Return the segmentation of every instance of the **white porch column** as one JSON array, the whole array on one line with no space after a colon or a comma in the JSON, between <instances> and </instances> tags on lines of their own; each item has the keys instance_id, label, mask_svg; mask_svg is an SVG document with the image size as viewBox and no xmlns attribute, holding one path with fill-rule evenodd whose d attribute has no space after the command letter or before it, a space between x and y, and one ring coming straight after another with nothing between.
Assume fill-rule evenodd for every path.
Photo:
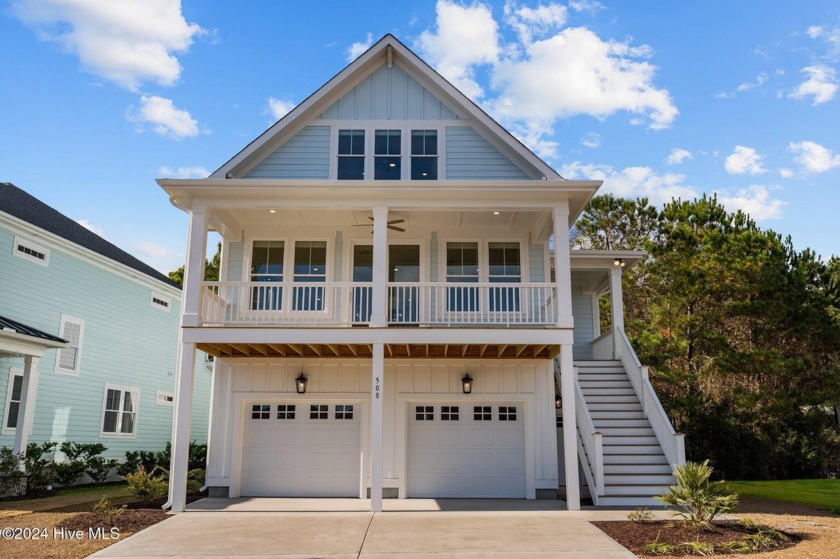
<instances>
[{"instance_id":1,"label":"white porch column","mask_svg":"<svg viewBox=\"0 0 840 559\"><path fill-rule=\"evenodd\" d=\"M204 280L204 271L206 259L207 229L207 207L202 205L191 207L190 214L190 222L188 234L187 257L185 268L183 291L182 320L182 326L198 326L199 322L201 291L201 284Z\"/></svg>"},{"instance_id":2,"label":"white porch column","mask_svg":"<svg viewBox=\"0 0 840 559\"><path fill-rule=\"evenodd\" d=\"M613 330L615 358L618 358L620 345L618 331L624 332L624 315L623 302L622 279L622 270L620 266L614 266L610 271L610 293L611 315Z\"/></svg>"},{"instance_id":3,"label":"white porch column","mask_svg":"<svg viewBox=\"0 0 840 559\"><path fill-rule=\"evenodd\" d=\"M565 344L561 346L560 361L563 430L564 460L566 483L566 500L568 510L580 510L580 493L578 456L576 416L575 381L575 371L573 360L572 345Z\"/></svg>"},{"instance_id":4,"label":"white porch column","mask_svg":"<svg viewBox=\"0 0 840 559\"><path fill-rule=\"evenodd\" d=\"M39 380L39 375L38 366L39 358L31 355L26 355L25 360L23 377L13 450L14 454L19 454L25 451L32 432Z\"/></svg>"},{"instance_id":5,"label":"white porch column","mask_svg":"<svg viewBox=\"0 0 840 559\"><path fill-rule=\"evenodd\" d=\"M387 327L387 322L386 310L387 294L387 230L388 210L387 206L374 206L373 211L373 251L372 282L372 294L370 326L375 327Z\"/></svg>"},{"instance_id":6,"label":"white porch column","mask_svg":"<svg viewBox=\"0 0 840 559\"><path fill-rule=\"evenodd\" d=\"M553 210L555 262L555 277L557 292L557 309L558 313L557 320L557 327L571 328L573 323L570 260L569 237L569 210L567 201L563 201L555 206Z\"/></svg>"},{"instance_id":7,"label":"white porch column","mask_svg":"<svg viewBox=\"0 0 840 559\"><path fill-rule=\"evenodd\" d=\"M186 486L188 467L191 418L196 352L195 343L185 342L181 344L175 395L169 483L169 500L163 508L171 507L172 512L184 512L186 503Z\"/></svg>"},{"instance_id":8,"label":"white porch column","mask_svg":"<svg viewBox=\"0 0 840 559\"><path fill-rule=\"evenodd\" d=\"M382 428L383 406L384 356L384 344L380 343L373 344L371 391L370 438L370 476L371 480L370 497L372 512L382 512Z\"/></svg>"}]
</instances>

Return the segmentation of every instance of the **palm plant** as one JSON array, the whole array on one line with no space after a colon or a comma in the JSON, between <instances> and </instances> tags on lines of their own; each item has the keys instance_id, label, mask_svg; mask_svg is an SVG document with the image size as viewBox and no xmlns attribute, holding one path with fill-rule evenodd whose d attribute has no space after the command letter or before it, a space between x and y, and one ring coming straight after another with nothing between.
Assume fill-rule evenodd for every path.
<instances>
[{"instance_id":1,"label":"palm plant","mask_svg":"<svg viewBox=\"0 0 840 559\"><path fill-rule=\"evenodd\" d=\"M729 489L724 481L710 481L713 469L707 460L702 463L689 462L674 468L675 485L670 485L668 493L655 497L667 505L677 507L673 514L680 516L688 523L698 528L705 530L711 529L713 521L721 515L734 511L738 504L738 496Z\"/></svg>"}]
</instances>

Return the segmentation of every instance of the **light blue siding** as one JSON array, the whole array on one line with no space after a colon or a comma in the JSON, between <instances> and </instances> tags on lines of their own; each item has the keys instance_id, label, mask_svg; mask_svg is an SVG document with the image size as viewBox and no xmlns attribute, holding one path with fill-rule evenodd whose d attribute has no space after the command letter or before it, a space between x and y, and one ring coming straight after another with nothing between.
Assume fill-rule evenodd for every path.
<instances>
[{"instance_id":1,"label":"light blue siding","mask_svg":"<svg viewBox=\"0 0 840 559\"><path fill-rule=\"evenodd\" d=\"M330 126L306 126L274 152L268 156L246 174L244 178L282 178L325 179L329 177L330 150Z\"/></svg>"},{"instance_id":2,"label":"light blue siding","mask_svg":"<svg viewBox=\"0 0 840 559\"><path fill-rule=\"evenodd\" d=\"M226 267L227 269L226 280L234 282L243 281L242 274L244 258L244 242L232 242L227 244L227 252L225 256Z\"/></svg>"},{"instance_id":3,"label":"light blue siding","mask_svg":"<svg viewBox=\"0 0 840 559\"><path fill-rule=\"evenodd\" d=\"M593 335L593 322L591 297L583 293L582 287L573 285L572 288L572 309L574 320L573 354L575 359L591 359L594 357L592 345Z\"/></svg>"},{"instance_id":4,"label":"light blue siding","mask_svg":"<svg viewBox=\"0 0 840 559\"><path fill-rule=\"evenodd\" d=\"M0 314L52 334L59 335L61 314L84 320L84 328L78 377L55 373L56 350L48 350L38 364L40 379L31 441L56 441L101 442L108 448L107 455L122 458L127 450L160 450L171 437L173 407L156 405L156 394L159 389L174 394L179 325L180 294L168 290L152 279L140 283L67 252L47 239L39 238L38 243L50 250L49 266L45 267L11 255L14 232L0 224ZM140 390L135 438L100 438L105 383ZM204 355L200 353L197 362L191 438L206 442L211 374L205 364ZM10 367L23 367L23 359L0 358L0 418L6 405L6 390ZM171 301L169 312L150 306L152 287ZM12 446L13 435L0 435L0 445Z\"/></svg>"},{"instance_id":5,"label":"light blue siding","mask_svg":"<svg viewBox=\"0 0 840 559\"><path fill-rule=\"evenodd\" d=\"M526 180L530 177L469 126L447 126L446 131L446 179L493 179Z\"/></svg>"},{"instance_id":6,"label":"light blue siding","mask_svg":"<svg viewBox=\"0 0 840 559\"><path fill-rule=\"evenodd\" d=\"M538 244L528 244L529 256L529 281L536 283L546 282L545 273L545 254L544 245Z\"/></svg>"},{"instance_id":7,"label":"light blue siding","mask_svg":"<svg viewBox=\"0 0 840 559\"><path fill-rule=\"evenodd\" d=\"M384 64L335 102L318 117L322 119L365 120L377 119L382 120L403 120L407 119L418 120L454 120L458 118L454 111L396 64L390 70Z\"/></svg>"}]
</instances>

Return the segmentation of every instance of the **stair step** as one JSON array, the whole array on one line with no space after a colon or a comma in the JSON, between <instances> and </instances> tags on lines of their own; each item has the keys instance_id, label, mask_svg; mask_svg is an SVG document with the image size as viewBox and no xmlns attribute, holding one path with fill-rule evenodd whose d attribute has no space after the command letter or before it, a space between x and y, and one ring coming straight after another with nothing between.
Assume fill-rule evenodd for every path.
<instances>
[{"instance_id":1,"label":"stair step","mask_svg":"<svg viewBox=\"0 0 840 559\"><path fill-rule=\"evenodd\" d=\"M643 485L618 485L612 486L608 484L605 484L605 496L632 495L649 495L647 496L661 495L668 492L668 486L671 484Z\"/></svg>"},{"instance_id":2,"label":"stair step","mask_svg":"<svg viewBox=\"0 0 840 559\"><path fill-rule=\"evenodd\" d=\"M635 412L642 413L642 406L638 400L633 402L616 402L612 401L596 402L588 402L588 407L591 412Z\"/></svg>"},{"instance_id":3,"label":"stair step","mask_svg":"<svg viewBox=\"0 0 840 559\"><path fill-rule=\"evenodd\" d=\"M609 464L605 463L604 468L605 475L649 474L672 476L671 468L667 463L661 464L657 464L635 463L631 464L625 463L617 463Z\"/></svg>"},{"instance_id":4,"label":"stair step","mask_svg":"<svg viewBox=\"0 0 840 559\"><path fill-rule=\"evenodd\" d=\"M589 394L584 396L589 408L594 404L602 403L623 404L635 404L640 406L639 398L632 394L619 395L603 394Z\"/></svg>"},{"instance_id":5,"label":"stair step","mask_svg":"<svg viewBox=\"0 0 840 559\"><path fill-rule=\"evenodd\" d=\"M670 467L667 460L660 450L659 452L652 454L620 454L616 453L604 454L604 461L605 467L616 465L651 465L666 466Z\"/></svg>"},{"instance_id":6,"label":"stair step","mask_svg":"<svg viewBox=\"0 0 840 559\"><path fill-rule=\"evenodd\" d=\"M630 382L627 374L623 371L619 372L601 373L593 373L588 371L586 372L579 372L578 376L578 380L582 382L585 381L593 381L597 380L610 381L608 380L625 381Z\"/></svg>"},{"instance_id":7,"label":"stair step","mask_svg":"<svg viewBox=\"0 0 840 559\"><path fill-rule=\"evenodd\" d=\"M579 361L574 361L574 366L582 368L592 367L615 366L622 367L622 364L620 360L581 360Z\"/></svg>"},{"instance_id":8,"label":"stair step","mask_svg":"<svg viewBox=\"0 0 840 559\"><path fill-rule=\"evenodd\" d=\"M640 446L659 446L658 440L655 435L646 436L626 435L616 435L612 434L603 438L603 443L605 447L610 446L627 446L631 445Z\"/></svg>"},{"instance_id":9,"label":"stair step","mask_svg":"<svg viewBox=\"0 0 840 559\"><path fill-rule=\"evenodd\" d=\"M642 438L646 440L650 439L657 441L655 433L651 427L620 427L600 426L596 424L595 429L604 436L604 441L606 444L608 439L617 438L624 440L636 440Z\"/></svg>"},{"instance_id":10,"label":"stair step","mask_svg":"<svg viewBox=\"0 0 840 559\"><path fill-rule=\"evenodd\" d=\"M629 380L625 379L621 380L605 380L597 379L593 380L587 379L583 379L579 381L581 388L585 393L588 389L595 388L633 388Z\"/></svg>"},{"instance_id":11,"label":"stair step","mask_svg":"<svg viewBox=\"0 0 840 559\"><path fill-rule=\"evenodd\" d=\"M674 478L670 473L664 474L646 474L642 473L624 474L607 474L606 471L604 476L605 482L605 487L618 486L626 486L630 487L641 486L668 486L674 483Z\"/></svg>"},{"instance_id":12,"label":"stair step","mask_svg":"<svg viewBox=\"0 0 840 559\"><path fill-rule=\"evenodd\" d=\"M596 410L590 409L590 415L595 423L597 424L599 420L633 420L642 419L646 420L642 411L640 410Z\"/></svg>"},{"instance_id":13,"label":"stair step","mask_svg":"<svg viewBox=\"0 0 840 559\"><path fill-rule=\"evenodd\" d=\"M599 418L596 420L593 416L593 420L596 428L602 427L637 428L650 428L649 420L642 418L613 417L607 418Z\"/></svg>"},{"instance_id":14,"label":"stair step","mask_svg":"<svg viewBox=\"0 0 840 559\"><path fill-rule=\"evenodd\" d=\"M588 387L582 389L585 397L592 395L622 395L635 396L635 393L632 387L628 386L629 387L620 387L616 388L604 387Z\"/></svg>"},{"instance_id":15,"label":"stair step","mask_svg":"<svg viewBox=\"0 0 840 559\"><path fill-rule=\"evenodd\" d=\"M605 461L607 455L641 455L652 456L661 455L663 453L659 444L606 444L607 440L604 440L604 449Z\"/></svg>"},{"instance_id":16,"label":"stair step","mask_svg":"<svg viewBox=\"0 0 840 559\"><path fill-rule=\"evenodd\" d=\"M602 496L598 497L598 507L662 507L664 503L648 495L614 495L610 496Z\"/></svg>"}]
</instances>

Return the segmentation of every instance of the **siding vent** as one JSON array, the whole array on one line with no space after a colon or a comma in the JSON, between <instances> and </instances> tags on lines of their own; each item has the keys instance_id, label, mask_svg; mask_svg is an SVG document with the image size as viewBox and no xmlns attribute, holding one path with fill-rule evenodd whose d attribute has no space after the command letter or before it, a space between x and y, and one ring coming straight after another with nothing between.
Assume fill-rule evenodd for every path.
<instances>
[{"instance_id":1,"label":"siding vent","mask_svg":"<svg viewBox=\"0 0 840 559\"><path fill-rule=\"evenodd\" d=\"M157 391L155 405L173 407L174 405L174 394L170 392L161 391Z\"/></svg>"},{"instance_id":2,"label":"siding vent","mask_svg":"<svg viewBox=\"0 0 840 559\"><path fill-rule=\"evenodd\" d=\"M170 309L170 299L166 297L152 292L150 302L151 306L164 310L169 311Z\"/></svg>"},{"instance_id":3,"label":"siding vent","mask_svg":"<svg viewBox=\"0 0 840 559\"><path fill-rule=\"evenodd\" d=\"M49 256L49 250L29 241L16 236L14 240L13 250L13 254L18 257L37 263L44 266L48 266Z\"/></svg>"}]
</instances>

